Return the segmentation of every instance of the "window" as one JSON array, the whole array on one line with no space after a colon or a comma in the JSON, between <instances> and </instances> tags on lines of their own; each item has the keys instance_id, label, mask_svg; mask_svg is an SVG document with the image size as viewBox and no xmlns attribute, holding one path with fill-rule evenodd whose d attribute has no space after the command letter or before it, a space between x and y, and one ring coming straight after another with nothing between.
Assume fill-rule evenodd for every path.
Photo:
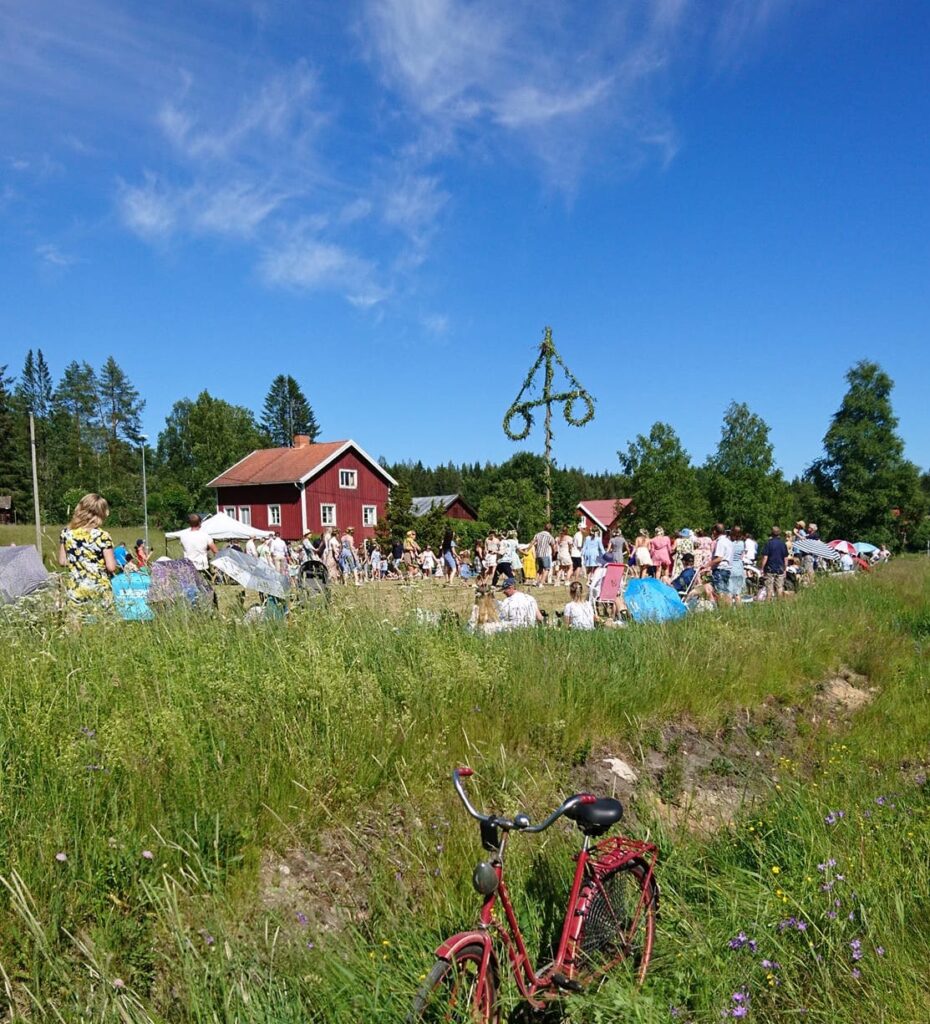
<instances>
[{"instance_id":1,"label":"window","mask_svg":"<svg viewBox=\"0 0 930 1024\"><path fill-rule=\"evenodd\" d=\"M357 489L357 470L340 469L339 474L339 488L352 489Z\"/></svg>"},{"instance_id":2,"label":"window","mask_svg":"<svg viewBox=\"0 0 930 1024\"><path fill-rule=\"evenodd\" d=\"M579 516L578 524L579 528L583 530L587 527L587 520L585 515Z\"/></svg>"},{"instance_id":3,"label":"window","mask_svg":"<svg viewBox=\"0 0 930 1024\"><path fill-rule=\"evenodd\" d=\"M246 525L251 525L251 506L239 506L238 511L238 517L240 522Z\"/></svg>"},{"instance_id":4,"label":"window","mask_svg":"<svg viewBox=\"0 0 930 1024\"><path fill-rule=\"evenodd\" d=\"M267 508L268 510L268 527L281 526L281 508L279 504L269 504Z\"/></svg>"},{"instance_id":5,"label":"window","mask_svg":"<svg viewBox=\"0 0 930 1024\"><path fill-rule=\"evenodd\" d=\"M336 504L321 503L320 508L321 526L336 526Z\"/></svg>"},{"instance_id":6,"label":"window","mask_svg":"<svg viewBox=\"0 0 930 1024\"><path fill-rule=\"evenodd\" d=\"M223 512L232 518L236 518L236 508L231 506L227 507L223 507Z\"/></svg>"},{"instance_id":7,"label":"window","mask_svg":"<svg viewBox=\"0 0 930 1024\"><path fill-rule=\"evenodd\" d=\"M373 505L362 505L362 525L366 527L373 527L377 525L377 506Z\"/></svg>"}]
</instances>

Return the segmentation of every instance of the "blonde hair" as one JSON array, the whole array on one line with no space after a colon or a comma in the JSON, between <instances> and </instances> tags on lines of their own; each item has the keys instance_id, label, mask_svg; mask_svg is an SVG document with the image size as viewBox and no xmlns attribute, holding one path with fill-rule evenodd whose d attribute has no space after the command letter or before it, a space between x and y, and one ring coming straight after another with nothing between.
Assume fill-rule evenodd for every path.
<instances>
[{"instance_id":1,"label":"blonde hair","mask_svg":"<svg viewBox=\"0 0 930 1024\"><path fill-rule=\"evenodd\" d=\"M492 592L488 591L479 591L476 596L477 612L477 624L482 625L499 621L499 614L497 605Z\"/></svg>"},{"instance_id":2,"label":"blonde hair","mask_svg":"<svg viewBox=\"0 0 930 1024\"><path fill-rule=\"evenodd\" d=\"M108 516L110 510L107 501L97 493L91 493L84 496L76 505L68 529L93 528L101 526Z\"/></svg>"},{"instance_id":3,"label":"blonde hair","mask_svg":"<svg viewBox=\"0 0 930 1024\"><path fill-rule=\"evenodd\" d=\"M655 528L654 534L657 537L666 535L663 527L660 526Z\"/></svg>"}]
</instances>

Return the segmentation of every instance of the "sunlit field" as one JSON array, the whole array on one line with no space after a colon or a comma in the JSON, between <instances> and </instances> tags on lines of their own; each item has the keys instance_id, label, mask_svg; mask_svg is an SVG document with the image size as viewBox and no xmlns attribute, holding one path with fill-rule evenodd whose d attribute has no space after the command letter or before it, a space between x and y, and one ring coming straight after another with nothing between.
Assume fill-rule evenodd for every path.
<instances>
[{"instance_id":1,"label":"sunlit field","mask_svg":"<svg viewBox=\"0 0 930 1024\"><path fill-rule=\"evenodd\" d=\"M341 587L331 605L297 610L284 622L248 627L235 617L177 616L144 623L104 622L75 631L61 621L7 613L0 622L0 764L0 1007L11 1019L36 1020L342 1022L402 1020L439 938L474 922L478 901L468 882L481 845L448 782L454 764L473 766L476 799L487 807L539 817L572 791L620 795L630 834L659 843L660 918L652 968L640 991L623 971L595 992L568 998L552 1021L687 1021L924 1022L929 1020L930 850L930 560L911 556L862 579L829 579L783 603L690 617L678 623L577 634L551 628L485 638L468 636L453 619L426 626L415 608L470 603L468 587ZM543 959L578 842L567 822L540 837L514 836L508 861L512 888L534 952ZM622 757L639 776L632 784L611 773L605 757Z\"/></svg>"}]
</instances>

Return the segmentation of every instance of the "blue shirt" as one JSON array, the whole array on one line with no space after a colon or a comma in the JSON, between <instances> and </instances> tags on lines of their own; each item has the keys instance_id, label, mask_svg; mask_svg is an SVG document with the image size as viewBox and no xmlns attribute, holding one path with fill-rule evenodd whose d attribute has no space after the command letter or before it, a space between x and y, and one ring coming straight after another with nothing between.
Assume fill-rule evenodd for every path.
<instances>
[{"instance_id":1,"label":"blue shirt","mask_svg":"<svg viewBox=\"0 0 930 1024\"><path fill-rule=\"evenodd\" d=\"M684 593L688 588L695 574L695 569L692 567L687 567L671 582L671 586L680 593Z\"/></svg>"},{"instance_id":2,"label":"blue shirt","mask_svg":"<svg viewBox=\"0 0 930 1024\"><path fill-rule=\"evenodd\" d=\"M786 560L788 556L788 551L785 542L780 538L771 537L762 548L762 558L766 559L764 571L767 573L778 574L784 573L786 569Z\"/></svg>"}]
</instances>

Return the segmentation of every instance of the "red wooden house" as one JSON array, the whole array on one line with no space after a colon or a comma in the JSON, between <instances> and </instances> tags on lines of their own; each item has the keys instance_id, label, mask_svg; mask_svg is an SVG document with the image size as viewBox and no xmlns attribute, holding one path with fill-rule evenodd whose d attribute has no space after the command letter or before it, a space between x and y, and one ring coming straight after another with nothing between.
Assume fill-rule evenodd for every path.
<instances>
[{"instance_id":1,"label":"red wooden house","mask_svg":"<svg viewBox=\"0 0 930 1024\"><path fill-rule=\"evenodd\" d=\"M319 533L328 526L340 532L353 525L357 541L374 536L375 528L384 512L390 488L397 482L353 440L313 443L303 434L294 437L294 446L253 451L209 483L217 492L217 510L261 529L275 530L285 540L297 540L308 531Z\"/></svg>"},{"instance_id":2,"label":"red wooden house","mask_svg":"<svg viewBox=\"0 0 930 1024\"><path fill-rule=\"evenodd\" d=\"M412 511L415 516L422 517L437 506L443 507L446 518L476 521L478 516L474 508L459 494L444 495L421 497L413 497L412 502Z\"/></svg>"},{"instance_id":3,"label":"red wooden house","mask_svg":"<svg viewBox=\"0 0 930 1024\"><path fill-rule=\"evenodd\" d=\"M632 498L620 498L618 499L606 499L586 500L578 503L576 507L578 515L578 521L580 529L599 529L603 532L611 532L616 524L621 520L632 504Z\"/></svg>"}]
</instances>

